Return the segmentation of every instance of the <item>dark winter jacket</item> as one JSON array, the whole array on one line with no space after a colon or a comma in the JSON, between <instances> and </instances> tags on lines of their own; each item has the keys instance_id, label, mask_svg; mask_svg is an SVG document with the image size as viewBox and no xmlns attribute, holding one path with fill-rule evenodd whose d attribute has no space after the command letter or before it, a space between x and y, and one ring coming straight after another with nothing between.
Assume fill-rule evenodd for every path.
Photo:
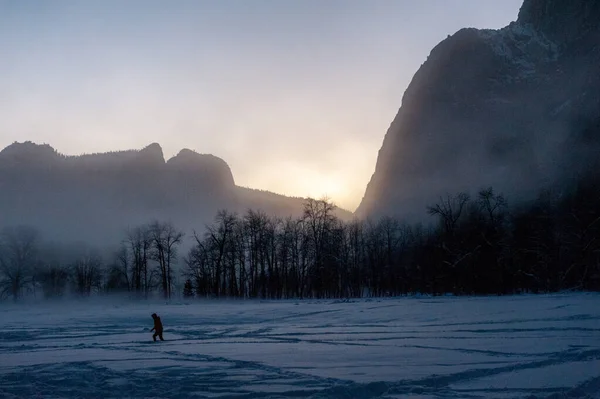
<instances>
[{"instance_id":1,"label":"dark winter jacket","mask_svg":"<svg viewBox=\"0 0 600 399\"><path fill-rule=\"evenodd\" d=\"M162 333L163 329L163 326L160 317L156 316L158 315L154 315L153 314L154 326L152 330L154 330L158 333Z\"/></svg>"}]
</instances>

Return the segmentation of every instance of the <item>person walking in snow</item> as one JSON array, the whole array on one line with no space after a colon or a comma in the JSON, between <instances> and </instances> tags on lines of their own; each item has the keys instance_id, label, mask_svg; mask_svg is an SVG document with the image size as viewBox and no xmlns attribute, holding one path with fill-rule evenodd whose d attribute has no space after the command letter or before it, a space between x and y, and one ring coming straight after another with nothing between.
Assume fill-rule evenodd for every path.
<instances>
[{"instance_id":1,"label":"person walking in snow","mask_svg":"<svg viewBox=\"0 0 600 399\"><path fill-rule=\"evenodd\" d=\"M156 337L158 336L162 342L163 341L164 341L162 334L163 334L163 326L160 317L155 313L154 313L150 316L152 316L154 323L154 327L149 331L155 331L153 336L153 340L156 341Z\"/></svg>"}]
</instances>

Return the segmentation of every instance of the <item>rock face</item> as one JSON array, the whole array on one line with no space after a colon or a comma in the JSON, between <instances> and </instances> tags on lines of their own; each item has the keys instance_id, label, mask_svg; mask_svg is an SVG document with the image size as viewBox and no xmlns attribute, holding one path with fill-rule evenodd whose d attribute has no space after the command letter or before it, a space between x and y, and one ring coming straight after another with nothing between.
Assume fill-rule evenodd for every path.
<instances>
[{"instance_id":1,"label":"rock face","mask_svg":"<svg viewBox=\"0 0 600 399\"><path fill-rule=\"evenodd\" d=\"M226 209L243 213L249 208L262 210L281 217L301 214L303 200L236 186L231 170L225 161L212 155L201 154L185 149L166 162L160 145L152 144L141 150L125 151L69 157L63 156L49 146L26 142L12 144L0 152L0 226L23 224L37 226L47 238L59 241L87 241L102 245L113 245L122 239L126 228L157 220L174 222L175 226L190 234L193 228L199 231L212 221L218 210Z\"/></svg>"},{"instance_id":2,"label":"rock face","mask_svg":"<svg viewBox=\"0 0 600 399\"><path fill-rule=\"evenodd\" d=\"M387 132L378 156L376 168L356 215L363 217L386 214L413 219L424 218L426 206L436 202L440 195L453 194L459 191L474 191L491 185L514 200L528 199L543 187L567 183L580 173L592 168L600 148L600 0L525 0L517 20L501 30L462 29L436 46L414 77L404 95L401 108Z\"/></svg>"}]
</instances>

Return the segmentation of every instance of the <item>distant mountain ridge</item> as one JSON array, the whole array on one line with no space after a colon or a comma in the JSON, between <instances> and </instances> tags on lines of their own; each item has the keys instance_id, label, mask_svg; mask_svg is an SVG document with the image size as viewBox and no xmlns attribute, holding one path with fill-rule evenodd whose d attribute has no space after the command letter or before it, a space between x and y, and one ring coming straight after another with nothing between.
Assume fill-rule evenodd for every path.
<instances>
[{"instance_id":1,"label":"distant mountain ridge","mask_svg":"<svg viewBox=\"0 0 600 399\"><path fill-rule=\"evenodd\" d=\"M436 202L439 196L464 190L470 192L490 185L516 200L531 198L540 188L573 183L579 175L597 167L600 149L600 0L526 0L521 7L517 20L499 30L462 29L436 46L414 77L403 97L402 105L387 132L377 160L376 168L356 213L360 217L386 214L408 218L419 218L425 214L425 206Z\"/></svg>"},{"instance_id":2,"label":"distant mountain ridge","mask_svg":"<svg viewBox=\"0 0 600 399\"><path fill-rule=\"evenodd\" d=\"M153 143L141 149L75 156L62 155L49 145L25 142L12 144L0 151L0 226L29 223L56 239L94 241L113 243L121 239L125 229L155 220L170 221L187 233L201 229L212 221L218 210L223 209L243 213L248 209L259 209L269 214L283 217L301 215L304 199L285 196L236 186L231 169L223 159L209 154L201 154L185 148L167 161L159 144ZM351 213L339 208L336 213L343 219L351 218Z\"/></svg>"}]
</instances>

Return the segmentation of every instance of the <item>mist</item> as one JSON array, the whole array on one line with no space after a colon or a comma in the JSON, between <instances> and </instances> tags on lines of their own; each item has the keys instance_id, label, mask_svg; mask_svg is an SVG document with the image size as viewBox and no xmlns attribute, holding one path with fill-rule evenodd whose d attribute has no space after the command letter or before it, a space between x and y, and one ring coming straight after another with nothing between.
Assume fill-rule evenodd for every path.
<instances>
[{"instance_id":1,"label":"mist","mask_svg":"<svg viewBox=\"0 0 600 399\"><path fill-rule=\"evenodd\" d=\"M376 156L386 129L400 105L403 92L432 47L463 26L499 28L515 18L521 1L437 0L416 3L379 0L367 4L360 1L304 2L300 4L263 0L251 7L237 0L218 2L181 0L165 4L134 0L125 4L113 1L91 4L62 0L47 4L39 0L25 4L11 1L0 4L0 47L5 55L0 63L0 147L27 140L50 145L65 155L139 149L153 142L160 143L168 159L184 148L221 157L230 165L238 185L301 198L329 196L342 208L353 211L358 205L376 161Z\"/></svg>"},{"instance_id":2,"label":"mist","mask_svg":"<svg viewBox=\"0 0 600 399\"><path fill-rule=\"evenodd\" d=\"M600 0L330 0L276 0L74 1L0 1L0 395L4 397L328 397L540 397L600 397L598 332L600 276Z\"/></svg>"},{"instance_id":3,"label":"mist","mask_svg":"<svg viewBox=\"0 0 600 399\"><path fill-rule=\"evenodd\" d=\"M598 33L592 30L582 35L581 42L552 42L534 27L525 24L526 16L519 15L519 20L500 30L463 29L436 46L416 74L404 95L402 106L388 130L378 157L377 166L356 215L363 216L395 215L414 222L427 220L426 207L435 204L440 198L464 192L475 196L479 190L491 187L503 194L516 206L533 202L543 189L567 194L597 171L597 155L600 149L598 126L600 119L598 89L600 82L590 68L594 54L581 50L590 47Z\"/></svg>"}]
</instances>

